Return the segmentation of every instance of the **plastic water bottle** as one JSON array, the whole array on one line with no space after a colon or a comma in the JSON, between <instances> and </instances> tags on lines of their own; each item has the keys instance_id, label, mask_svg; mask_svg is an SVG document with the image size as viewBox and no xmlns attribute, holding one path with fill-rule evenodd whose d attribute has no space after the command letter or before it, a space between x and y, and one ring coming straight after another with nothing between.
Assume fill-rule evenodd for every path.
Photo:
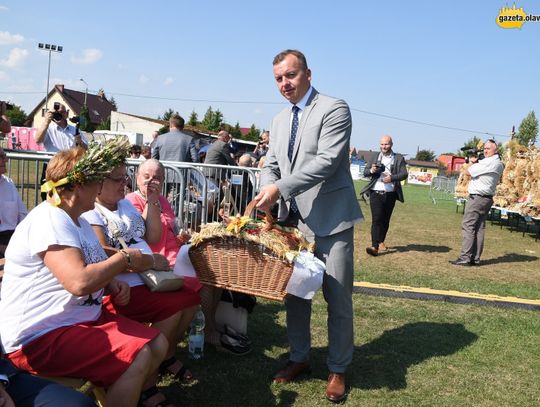
<instances>
[{"instance_id":1,"label":"plastic water bottle","mask_svg":"<svg viewBox=\"0 0 540 407\"><path fill-rule=\"evenodd\" d=\"M199 304L198 310L195 315L190 325L190 329L188 341L188 350L190 359L196 360L201 359L203 355L204 345L204 335L205 319L204 314L200 305Z\"/></svg>"}]
</instances>

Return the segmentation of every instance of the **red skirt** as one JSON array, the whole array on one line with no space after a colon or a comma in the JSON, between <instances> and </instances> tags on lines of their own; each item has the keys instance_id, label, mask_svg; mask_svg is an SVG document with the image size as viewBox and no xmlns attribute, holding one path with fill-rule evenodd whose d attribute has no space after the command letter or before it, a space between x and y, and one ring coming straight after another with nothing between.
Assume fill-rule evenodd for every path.
<instances>
[{"instance_id":1,"label":"red skirt","mask_svg":"<svg viewBox=\"0 0 540 407\"><path fill-rule=\"evenodd\" d=\"M160 334L159 330L142 324L120 315L113 315L104 309L98 320L59 328L49 332L25 345L20 349L5 356L17 367L33 374L54 377L68 377L83 378L98 386L107 387L113 384L129 367L141 349Z\"/></svg>"},{"instance_id":2,"label":"red skirt","mask_svg":"<svg viewBox=\"0 0 540 407\"><path fill-rule=\"evenodd\" d=\"M114 314L120 314L136 321L147 323L153 323L165 320L179 311L200 304L200 296L197 292L185 287L177 291L169 292L152 292L144 285L139 286L131 287L131 295L129 303L124 306L120 306L114 303L109 295L103 298L103 306L110 312Z\"/></svg>"}]
</instances>

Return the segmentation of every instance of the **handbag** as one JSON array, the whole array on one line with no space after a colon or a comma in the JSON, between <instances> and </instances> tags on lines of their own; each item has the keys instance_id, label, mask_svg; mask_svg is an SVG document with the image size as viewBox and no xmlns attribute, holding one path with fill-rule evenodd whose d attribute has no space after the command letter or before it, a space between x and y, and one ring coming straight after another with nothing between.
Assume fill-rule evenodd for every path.
<instances>
[{"instance_id":1,"label":"handbag","mask_svg":"<svg viewBox=\"0 0 540 407\"><path fill-rule=\"evenodd\" d=\"M237 332L244 335L247 333L247 329L248 313L251 312L256 302L255 297L248 295L227 290L223 290L222 297L217 307L215 315L215 319L218 329L223 331L225 325L232 328Z\"/></svg>"},{"instance_id":2,"label":"handbag","mask_svg":"<svg viewBox=\"0 0 540 407\"><path fill-rule=\"evenodd\" d=\"M183 277L179 276L175 274L171 271L159 271L151 269L139 273L140 276L149 290L152 292L165 292L176 291L182 288L183 284Z\"/></svg>"}]
</instances>

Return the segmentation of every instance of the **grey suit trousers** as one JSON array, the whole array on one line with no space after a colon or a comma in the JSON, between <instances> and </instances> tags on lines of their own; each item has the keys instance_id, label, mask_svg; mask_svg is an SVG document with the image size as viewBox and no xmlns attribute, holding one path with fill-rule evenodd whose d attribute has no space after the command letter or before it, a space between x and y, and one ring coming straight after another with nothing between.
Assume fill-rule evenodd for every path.
<instances>
[{"instance_id":1,"label":"grey suit trousers","mask_svg":"<svg viewBox=\"0 0 540 407\"><path fill-rule=\"evenodd\" d=\"M352 293L354 274L353 252L354 248L354 227L332 235L322 237L310 235L300 220L299 228L310 238L315 240L317 257L326 263L326 272L323 279L323 294L328 306L328 314L327 318L329 350L327 360L329 370L336 373L343 373L352 360L354 346ZM290 348L290 360L296 362L304 362L308 360L311 346L310 326L311 310L311 301L288 295L286 299L287 321L287 331Z\"/></svg>"},{"instance_id":2,"label":"grey suit trousers","mask_svg":"<svg viewBox=\"0 0 540 407\"><path fill-rule=\"evenodd\" d=\"M493 202L493 198L476 195L471 195L467 201L462 223L462 246L459 260L469 262L479 262L483 251L486 219Z\"/></svg>"}]
</instances>

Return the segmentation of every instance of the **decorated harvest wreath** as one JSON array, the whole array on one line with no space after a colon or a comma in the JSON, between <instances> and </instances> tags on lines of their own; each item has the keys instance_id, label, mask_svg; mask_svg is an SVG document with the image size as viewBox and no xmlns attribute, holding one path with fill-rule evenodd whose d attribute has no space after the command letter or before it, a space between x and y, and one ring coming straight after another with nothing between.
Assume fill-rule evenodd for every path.
<instances>
[{"instance_id":1,"label":"decorated harvest wreath","mask_svg":"<svg viewBox=\"0 0 540 407\"><path fill-rule=\"evenodd\" d=\"M65 177L55 182L51 180L44 183L41 187L41 191L47 193L48 201L57 207L61 203L60 198L57 192L56 188L60 186L77 184L82 185L92 182L98 182L103 180L114 169L124 163L129 154L130 143L126 137L118 137L107 141L103 144L95 143L90 143L86 152Z\"/></svg>"}]
</instances>

